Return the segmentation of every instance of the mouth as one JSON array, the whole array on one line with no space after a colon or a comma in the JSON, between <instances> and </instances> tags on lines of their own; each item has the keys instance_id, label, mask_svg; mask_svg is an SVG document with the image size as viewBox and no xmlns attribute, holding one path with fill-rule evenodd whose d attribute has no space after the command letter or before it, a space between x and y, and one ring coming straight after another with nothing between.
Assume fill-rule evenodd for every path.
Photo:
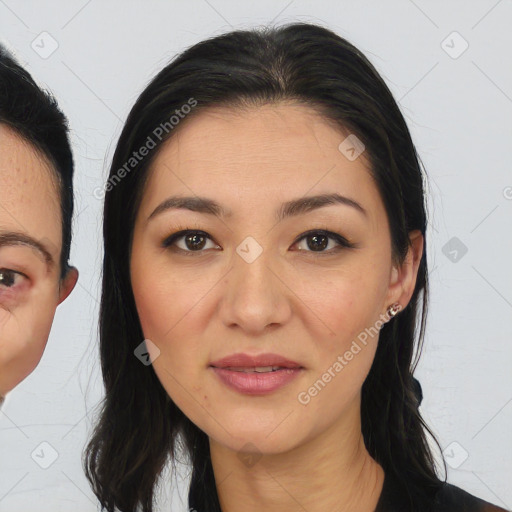
<instances>
[{"instance_id":1,"label":"mouth","mask_svg":"<svg viewBox=\"0 0 512 512\"><path fill-rule=\"evenodd\" d=\"M266 373L273 372L285 369L291 369L279 366L261 366L259 367L223 367L223 369L233 371L247 373Z\"/></svg>"},{"instance_id":2,"label":"mouth","mask_svg":"<svg viewBox=\"0 0 512 512\"><path fill-rule=\"evenodd\" d=\"M224 385L244 395L264 395L277 391L300 375L305 369L299 364L276 354L263 354L256 356L252 356L245 354L233 354L210 364L210 368Z\"/></svg>"},{"instance_id":3,"label":"mouth","mask_svg":"<svg viewBox=\"0 0 512 512\"><path fill-rule=\"evenodd\" d=\"M272 371L278 371L282 369L299 369L303 367L300 364L277 354L266 353L257 355L251 355L243 353L235 353L210 363L210 366L217 368L228 369L234 371L242 371L264 373Z\"/></svg>"}]
</instances>

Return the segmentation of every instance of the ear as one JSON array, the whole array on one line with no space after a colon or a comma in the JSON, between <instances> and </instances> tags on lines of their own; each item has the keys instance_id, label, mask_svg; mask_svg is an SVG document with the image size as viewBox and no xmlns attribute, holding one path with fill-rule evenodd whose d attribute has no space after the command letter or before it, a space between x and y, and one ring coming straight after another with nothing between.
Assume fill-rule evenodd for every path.
<instances>
[{"instance_id":1,"label":"ear","mask_svg":"<svg viewBox=\"0 0 512 512\"><path fill-rule=\"evenodd\" d=\"M61 281L59 292L59 300L58 304L62 303L70 294L74 288L77 282L79 274L77 269L74 267L70 267L67 272L65 276Z\"/></svg>"},{"instance_id":2,"label":"ear","mask_svg":"<svg viewBox=\"0 0 512 512\"><path fill-rule=\"evenodd\" d=\"M414 230L409 233L409 238L411 243L404 261L401 265L392 267L387 297L386 308L391 304L398 302L403 310L407 306L413 294L415 288L419 266L422 257L424 244L424 238L420 230Z\"/></svg>"}]
</instances>

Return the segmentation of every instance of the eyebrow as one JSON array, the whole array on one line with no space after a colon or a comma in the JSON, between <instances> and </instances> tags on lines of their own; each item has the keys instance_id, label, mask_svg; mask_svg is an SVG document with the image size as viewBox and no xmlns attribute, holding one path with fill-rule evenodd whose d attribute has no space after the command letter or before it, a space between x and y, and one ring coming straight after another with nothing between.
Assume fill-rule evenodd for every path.
<instances>
[{"instance_id":1,"label":"eyebrow","mask_svg":"<svg viewBox=\"0 0 512 512\"><path fill-rule=\"evenodd\" d=\"M286 202L281 205L276 212L276 221L281 221L286 218L303 214L330 205L339 204L351 207L363 215L367 217L367 212L357 201L336 193L302 197ZM233 213L230 209L226 209L217 202L208 198L196 196L171 196L157 206L149 216L147 221L166 211L174 209L184 209L200 213L209 214L221 218L231 217Z\"/></svg>"},{"instance_id":2,"label":"eyebrow","mask_svg":"<svg viewBox=\"0 0 512 512\"><path fill-rule=\"evenodd\" d=\"M39 256L46 264L50 268L54 266L55 264L54 260L50 252L43 243L24 233L8 231L0 231L0 247L9 246L27 246L33 249L35 249Z\"/></svg>"}]
</instances>

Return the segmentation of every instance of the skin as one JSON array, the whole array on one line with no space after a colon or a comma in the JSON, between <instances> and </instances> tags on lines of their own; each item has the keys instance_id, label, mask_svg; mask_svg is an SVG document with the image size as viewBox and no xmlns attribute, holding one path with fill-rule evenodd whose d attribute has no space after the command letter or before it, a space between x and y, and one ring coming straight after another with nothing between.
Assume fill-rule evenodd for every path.
<instances>
[{"instance_id":1,"label":"skin","mask_svg":"<svg viewBox=\"0 0 512 512\"><path fill-rule=\"evenodd\" d=\"M73 268L60 280L60 255L62 246L61 215L58 190L55 175L47 160L31 145L6 126L0 124L0 334L0 394L5 395L34 370L42 357L49 335L56 308L71 292L78 278L78 271ZM27 243L14 241L11 233L28 237L40 245L52 259L49 264L41 251Z\"/></svg>"},{"instance_id":2,"label":"skin","mask_svg":"<svg viewBox=\"0 0 512 512\"><path fill-rule=\"evenodd\" d=\"M384 470L366 451L361 431L360 414L361 389L376 352L378 336L369 339L366 346L305 406L296 397L311 386L348 349L361 331L374 325L394 301L405 307L412 296L423 246L421 232L411 232L412 247L402 265L393 264L389 228L383 202L368 170L364 154L350 162L337 148L347 135L304 105L283 103L241 110L211 109L187 120L161 150L153 164L136 220L131 255L132 286L143 333L161 353L149 347L155 372L170 397L191 420L209 436L212 461L222 511L279 511L373 511L381 494ZM246 396L226 387L209 367L212 361L236 352L255 354L275 352L301 364L305 368L296 379L269 395ZM330 205L275 223L274 214L283 201L335 191L360 203L366 215L347 205ZM208 196L233 212L225 219L183 209L168 210L149 218L154 209L171 195ZM339 233L357 246L334 251L338 244L331 238L322 256L301 234L316 228ZM182 236L172 247L162 248L162 242L171 234L185 228L205 231L211 237L199 251ZM264 250L258 258L248 264L235 250L248 235L254 238Z\"/></svg>"}]
</instances>

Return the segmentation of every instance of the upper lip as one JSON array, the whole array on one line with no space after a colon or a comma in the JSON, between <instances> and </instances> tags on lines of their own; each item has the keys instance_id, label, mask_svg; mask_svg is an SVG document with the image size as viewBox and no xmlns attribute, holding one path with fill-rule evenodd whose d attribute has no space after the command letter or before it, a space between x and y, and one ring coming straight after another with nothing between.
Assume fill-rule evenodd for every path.
<instances>
[{"instance_id":1,"label":"upper lip","mask_svg":"<svg viewBox=\"0 0 512 512\"><path fill-rule=\"evenodd\" d=\"M301 368L302 366L298 363L277 354L267 353L256 355L251 355L243 353L235 353L210 363L210 366L221 368L232 367L247 368L260 367L277 366L285 368Z\"/></svg>"}]
</instances>

